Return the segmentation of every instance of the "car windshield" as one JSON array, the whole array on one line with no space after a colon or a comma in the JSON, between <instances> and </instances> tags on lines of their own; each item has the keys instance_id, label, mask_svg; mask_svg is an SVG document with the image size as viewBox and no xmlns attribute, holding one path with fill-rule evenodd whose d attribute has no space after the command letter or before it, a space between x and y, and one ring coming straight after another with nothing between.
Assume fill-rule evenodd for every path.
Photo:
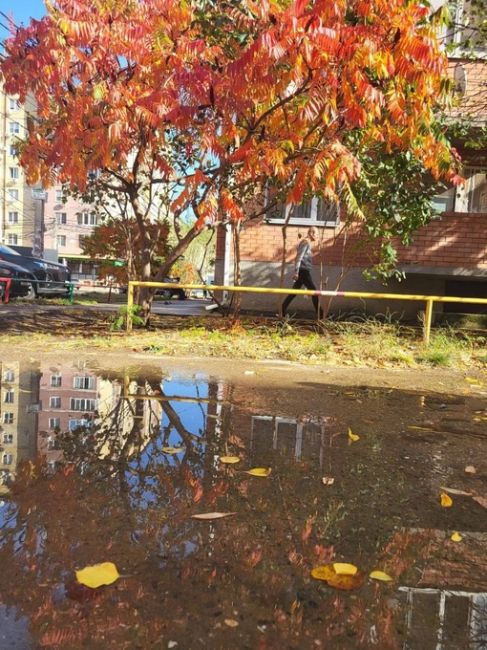
<instances>
[{"instance_id":1,"label":"car windshield","mask_svg":"<svg viewBox=\"0 0 487 650\"><path fill-rule=\"evenodd\" d=\"M15 255L20 256L20 254L16 251L8 246L0 245L0 253L8 254L11 255Z\"/></svg>"}]
</instances>

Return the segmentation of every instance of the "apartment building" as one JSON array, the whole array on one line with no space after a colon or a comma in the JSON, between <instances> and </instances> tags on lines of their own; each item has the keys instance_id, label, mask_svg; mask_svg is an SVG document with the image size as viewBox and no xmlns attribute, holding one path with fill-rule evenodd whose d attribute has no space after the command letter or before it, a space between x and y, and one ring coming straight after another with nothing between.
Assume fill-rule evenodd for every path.
<instances>
[{"instance_id":1,"label":"apartment building","mask_svg":"<svg viewBox=\"0 0 487 650\"><path fill-rule=\"evenodd\" d=\"M25 106L20 105L16 97L7 95L0 85L0 243L9 245L32 246L34 239L35 229L40 227L40 213L32 194L31 188L26 183L24 172L17 159L17 151L19 143L26 133L28 115L31 104L30 99Z\"/></svg>"},{"instance_id":2,"label":"apartment building","mask_svg":"<svg viewBox=\"0 0 487 650\"><path fill-rule=\"evenodd\" d=\"M10 484L14 478L18 467L21 462L35 458L37 450L37 438L39 371L39 367L23 361L9 362L0 362L0 495L8 492Z\"/></svg>"},{"instance_id":3,"label":"apartment building","mask_svg":"<svg viewBox=\"0 0 487 650\"><path fill-rule=\"evenodd\" d=\"M37 254L41 249L45 258L65 263L72 271L74 279L96 279L96 266L82 253L81 244L82 238L91 233L97 222L97 217L92 208L63 195L62 186L51 187L43 194L44 200L36 197L32 187L27 184L24 172L18 161L17 154L18 145L27 133L27 124L29 119L34 119L35 109L35 98L28 98L25 106L19 103L17 97L6 94L0 83L0 244L34 249Z\"/></svg>"},{"instance_id":4,"label":"apartment building","mask_svg":"<svg viewBox=\"0 0 487 650\"><path fill-rule=\"evenodd\" d=\"M84 254L81 246L83 238L92 233L93 229L98 224L98 216L91 206L79 202L66 195L61 185L48 189L44 209L44 243L46 249L56 250L57 260L70 268L73 280L93 282L97 279L97 264L93 262Z\"/></svg>"}]
</instances>

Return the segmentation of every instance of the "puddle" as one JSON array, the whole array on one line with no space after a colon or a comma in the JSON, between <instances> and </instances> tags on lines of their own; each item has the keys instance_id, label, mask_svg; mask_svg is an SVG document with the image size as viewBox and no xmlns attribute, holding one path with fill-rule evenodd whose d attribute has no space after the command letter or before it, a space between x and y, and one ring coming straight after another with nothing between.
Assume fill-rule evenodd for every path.
<instances>
[{"instance_id":1,"label":"puddle","mask_svg":"<svg viewBox=\"0 0 487 650\"><path fill-rule=\"evenodd\" d=\"M486 400L476 395L456 397L374 389L292 384L287 373L281 389L227 382L201 374L169 376L162 368L93 369L85 363L33 364L19 362L2 365L0 527L0 648L118 648L386 648L478 650L487 647L487 508L472 497L487 497ZM338 590L310 577L311 568L332 562L351 562L366 576L361 587L351 591ZM74 570L108 560L115 563L122 577L113 584L93 591L76 583ZM221 520L197 521L191 515L211 512L236 513ZM367 575L378 568L394 577L391 583L373 582ZM445 487L468 494L450 493L454 505L442 509L439 496ZM271 468L269 477L250 476L246 469ZM221 456L238 456L238 464L222 464ZM462 535L461 543L449 539L455 530ZM475 474L464 472L467 466L475 466Z\"/></svg>"}]
</instances>

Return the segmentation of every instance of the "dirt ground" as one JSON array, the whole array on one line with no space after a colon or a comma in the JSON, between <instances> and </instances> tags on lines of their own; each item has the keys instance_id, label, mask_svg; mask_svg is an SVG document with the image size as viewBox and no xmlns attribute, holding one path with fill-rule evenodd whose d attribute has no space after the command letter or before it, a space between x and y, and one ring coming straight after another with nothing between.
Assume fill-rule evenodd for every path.
<instances>
[{"instance_id":1,"label":"dirt ground","mask_svg":"<svg viewBox=\"0 0 487 650\"><path fill-rule=\"evenodd\" d=\"M268 360L259 361L190 356L170 357L130 351L103 351L91 349L88 343L85 347L77 347L76 351L63 349L44 351L42 347L25 345L14 347L0 342L0 360L41 360L45 362L66 363L81 359L94 369L100 367L118 370L128 367L135 368L163 369L165 373L176 373L191 378L196 373L204 372L209 376L254 387L312 386L331 384L339 386L399 389L405 391L422 391L446 394L487 396L487 372L475 370L467 374L461 371L441 368L421 369L355 368L340 368L323 365L307 365L288 361ZM478 384L472 385L471 379L478 379Z\"/></svg>"}]
</instances>

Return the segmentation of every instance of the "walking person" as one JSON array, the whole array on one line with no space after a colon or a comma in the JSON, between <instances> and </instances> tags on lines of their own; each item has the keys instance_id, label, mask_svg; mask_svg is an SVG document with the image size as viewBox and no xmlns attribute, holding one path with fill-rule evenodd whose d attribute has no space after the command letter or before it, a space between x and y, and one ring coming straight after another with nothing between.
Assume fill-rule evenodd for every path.
<instances>
[{"instance_id":1,"label":"walking person","mask_svg":"<svg viewBox=\"0 0 487 650\"><path fill-rule=\"evenodd\" d=\"M293 289L300 289L303 285L310 290L317 290L311 275L312 267L312 245L317 239L317 227L310 227L307 232L307 236L299 242L296 255ZM283 318L286 315L289 305L296 296L290 293L283 302L281 310ZM317 295L313 295L312 299L315 310L320 319L323 318L323 311L319 304L319 299Z\"/></svg>"}]
</instances>

